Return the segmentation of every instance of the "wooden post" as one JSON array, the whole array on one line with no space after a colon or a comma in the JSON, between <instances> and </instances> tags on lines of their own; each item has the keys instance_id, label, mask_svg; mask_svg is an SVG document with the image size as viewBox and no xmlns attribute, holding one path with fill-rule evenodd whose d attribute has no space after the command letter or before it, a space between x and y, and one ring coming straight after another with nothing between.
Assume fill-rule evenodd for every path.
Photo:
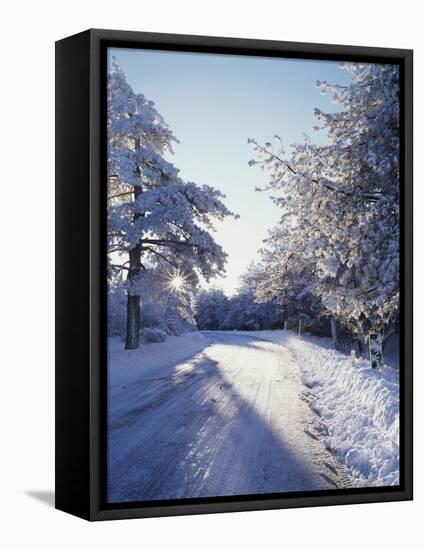
<instances>
[{"instance_id":1,"label":"wooden post","mask_svg":"<svg viewBox=\"0 0 423 550\"><path fill-rule=\"evenodd\" d=\"M380 333L369 333L368 337L369 343L369 352L370 362L373 369L379 369L381 366L383 361L382 348L382 337Z\"/></svg>"}]
</instances>

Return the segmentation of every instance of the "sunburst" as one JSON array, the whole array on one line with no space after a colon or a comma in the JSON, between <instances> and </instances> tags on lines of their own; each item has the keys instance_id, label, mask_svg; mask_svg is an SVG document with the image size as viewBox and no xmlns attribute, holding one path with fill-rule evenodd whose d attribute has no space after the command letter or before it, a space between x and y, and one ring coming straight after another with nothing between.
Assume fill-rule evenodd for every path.
<instances>
[{"instance_id":1,"label":"sunburst","mask_svg":"<svg viewBox=\"0 0 423 550\"><path fill-rule=\"evenodd\" d=\"M166 285L168 289L172 292L182 292L186 286L187 276L180 272L179 268L178 270L168 275Z\"/></svg>"}]
</instances>

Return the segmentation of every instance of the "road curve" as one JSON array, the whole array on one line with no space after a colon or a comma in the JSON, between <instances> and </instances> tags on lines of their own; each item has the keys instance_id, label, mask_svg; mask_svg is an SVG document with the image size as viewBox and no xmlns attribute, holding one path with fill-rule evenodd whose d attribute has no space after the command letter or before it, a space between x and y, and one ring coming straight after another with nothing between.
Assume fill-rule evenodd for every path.
<instances>
[{"instance_id":1,"label":"road curve","mask_svg":"<svg viewBox=\"0 0 423 550\"><path fill-rule=\"evenodd\" d=\"M346 476L311 428L312 412L300 396L303 389L298 368L290 352L279 345L248 336L231 333L206 332L211 344L190 360L176 365L171 375L154 378L140 378L121 388L109 403L108 462L108 502L141 501L333 489L347 485Z\"/></svg>"}]
</instances>

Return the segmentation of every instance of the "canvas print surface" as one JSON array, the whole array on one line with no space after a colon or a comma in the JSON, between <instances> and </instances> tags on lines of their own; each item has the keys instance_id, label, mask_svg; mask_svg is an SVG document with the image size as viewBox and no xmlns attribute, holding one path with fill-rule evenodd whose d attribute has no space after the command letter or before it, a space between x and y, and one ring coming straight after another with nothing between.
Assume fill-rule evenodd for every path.
<instances>
[{"instance_id":1,"label":"canvas print surface","mask_svg":"<svg viewBox=\"0 0 423 550\"><path fill-rule=\"evenodd\" d=\"M107 442L107 501L113 503L154 501L393 486L399 485L399 267L400 147L399 66L393 65L109 48L107 90L108 189L107 193L108 287Z\"/></svg>"}]
</instances>

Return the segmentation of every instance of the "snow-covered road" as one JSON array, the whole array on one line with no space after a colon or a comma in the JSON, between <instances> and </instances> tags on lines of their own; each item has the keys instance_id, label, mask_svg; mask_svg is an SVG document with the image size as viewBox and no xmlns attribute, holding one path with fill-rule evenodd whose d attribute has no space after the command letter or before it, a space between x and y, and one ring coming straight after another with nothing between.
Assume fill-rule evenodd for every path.
<instances>
[{"instance_id":1,"label":"snow-covered road","mask_svg":"<svg viewBox=\"0 0 423 550\"><path fill-rule=\"evenodd\" d=\"M139 376L109 392L109 442L108 446L109 480L108 500L112 502L250 494L338 488L348 485L347 476L313 431L311 425L312 413L300 395L303 388L299 370L289 350L277 344L244 335L207 332L206 336L212 342L203 351L170 369Z\"/></svg>"}]
</instances>

